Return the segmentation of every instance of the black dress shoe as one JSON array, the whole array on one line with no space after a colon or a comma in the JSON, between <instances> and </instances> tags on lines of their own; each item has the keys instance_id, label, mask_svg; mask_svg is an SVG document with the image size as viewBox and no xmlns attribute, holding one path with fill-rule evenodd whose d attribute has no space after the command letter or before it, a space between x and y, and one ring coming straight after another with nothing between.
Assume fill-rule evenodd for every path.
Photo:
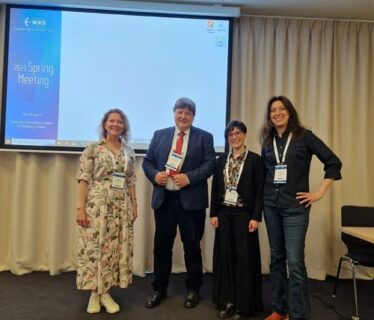
<instances>
[{"instance_id":1,"label":"black dress shoe","mask_svg":"<svg viewBox=\"0 0 374 320\"><path fill-rule=\"evenodd\" d=\"M234 320L246 320L248 319L248 315L240 312L238 311L236 311L233 317Z\"/></svg>"},{"instance_id":2,"label":"black dress shoe","mask_svg":"<svg viewBox=\"0 0 374 320\"><path fill-rule=\"evenodd\" d=\"M158 306L161 302L163 300L166 298L166 294L155 290L147 299L145 303L145 307L148 308L154 308Z\"/></svg>"},{"instance_id":3,"label":"black dress shoe","mask_svg":"<svg viewBox=\"0 0 374 320\"><path fill-rule=\"evenodd\" d=\"M188 290L188 292L185 299L184 306L186 308L193 308L197 306L200 300L199 294L197 291L193 290Z\"/></svg>"},{"instance_id":4,"label":"black dress shoe","mask_svg":"<svg viewBox=\"0 0 374 320\"><path fill-rule=\"evenodd\" d=\"M233 316L233 315L235 311L235 305L232 303L228 303L220 310L218 315L219 319L225 319Z\"/></svg>"}]
</instances>

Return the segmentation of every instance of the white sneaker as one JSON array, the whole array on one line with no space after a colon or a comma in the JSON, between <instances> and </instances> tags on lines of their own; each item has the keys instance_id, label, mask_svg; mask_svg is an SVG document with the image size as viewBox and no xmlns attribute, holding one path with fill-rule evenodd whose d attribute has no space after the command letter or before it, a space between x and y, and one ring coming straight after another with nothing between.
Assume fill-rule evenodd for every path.
<instances>
[{"instance_id":1,"label":"white sneaker","mask_svg":"<svg viewBox=\"0 0 374 320\"><path fill-rule=\"evenodd\" d=\"M94 313L99 313L101 308L100 303L100 299L98 294L96 293L91 293L91 294L88 305L87 310L87 312L91 314Z\"/></svg>"},{"instance_id":2,"label":"white sneaker","mask_svg":"<svg viewBox=\"0 0 374 320\"><path fill-rule=\"evenodd\" d=\"M120 311L120 307L119 306L112 298L109 294L110 293L105 293L100 296L100 301L101 305L105 307L107 312L110 313L115 313Z\"/></svg>"}]
</instances>

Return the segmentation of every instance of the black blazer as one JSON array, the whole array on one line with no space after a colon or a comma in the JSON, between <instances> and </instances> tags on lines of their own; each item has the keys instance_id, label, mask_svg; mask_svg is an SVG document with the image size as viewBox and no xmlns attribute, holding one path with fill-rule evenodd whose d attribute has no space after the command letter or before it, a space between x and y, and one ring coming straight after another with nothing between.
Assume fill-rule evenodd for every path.
<instances>
[{"instance_id":1,"label":"black blazer","mask_svg":"<svg viewBox=\"0 0 374 320\"><path fill-rule=\"evenodd\" d=\"M248 154L244 164L243 170L237 187L237 191L241 198L242 198L245 205L244 210L247 211L251 219L258 221L262 221L263 195L264 173L264 164L262 159L258 154L248 151ZM224 171L227 159L228 153L224 153L217 161L216 168L213 178L211 196L210 217L216 217L218 211L222 206L223 198L225 190L224 189Z\"/></svg>"}]
</instances>

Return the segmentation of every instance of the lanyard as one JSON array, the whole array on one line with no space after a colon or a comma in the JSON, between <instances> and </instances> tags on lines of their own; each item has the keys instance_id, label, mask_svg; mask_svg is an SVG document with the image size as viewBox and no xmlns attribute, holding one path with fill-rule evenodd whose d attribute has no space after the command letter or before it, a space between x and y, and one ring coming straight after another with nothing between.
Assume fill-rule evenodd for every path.
<instances>
[{"instance_id":1,"label":"lanyard","mask_svg":"<svg viewBox=\"0 0 374 320\"><path fill-rule=\"evenodd\" d=\"M118 171L118 169L115 158L114 154L108 147L108 151L111 157L113 165L113 169L114 171ZM128 163L126 154L124 152L125 161L125 165L124 172L126 172Z\"/></svg>"},{"instance_id":2,"label":"lanyard","mask_svg":"<svg viewBox=\"0 0 374 320\"><path fill-rule=\"evenodd\" d=\"M287 151L292 137L292 132L290 132L288 137L284 151L282 156L282 160L280 162L279 155L276 143L275 137L273 137L273 146L276 159L278 165L282 163L282 164L284 163Z\"/></svg>"},{"instance_id":3,"label":"lanyard","mask_svg":"<svg viewBox=\"0 0 374 320\"><path fill-rule=\"evenodd\" d=\"M244 157L240 168L239 171L236 182L235 181L235 186L237 186L243 170L244 164L245 161L248 153L248 151L247 149ZM231 152L229 152L226 163L225 170L225 176L227 183L229 180L229 162L231 154Z\"/></svg>"}]
</instances>

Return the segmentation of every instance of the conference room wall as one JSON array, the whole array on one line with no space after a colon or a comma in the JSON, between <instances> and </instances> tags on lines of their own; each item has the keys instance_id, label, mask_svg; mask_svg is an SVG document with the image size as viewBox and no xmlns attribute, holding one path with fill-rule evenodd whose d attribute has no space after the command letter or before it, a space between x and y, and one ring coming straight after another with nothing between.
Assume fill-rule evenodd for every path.
<instances>
[{"instance_id":1,"label":"conference room wall","mask_svg":"<svg viewBox=\"0 0 374 320\"><path fill-rule=\"evenodd\" d=\"M306 244L306 260L309 277L323 279L325 274L335 275L339 258L346 249L340 238L340 209L342 205L349 204L373 206L374 172L369 163L373 156L371 125L374 119L374 110L371 106L374 96L372 86L374 79L374 22L366 22L341 20L243 16L235 22L234 35L232 113L230 118L239 118L247 123L249 130L249 146L253 149L259 151L257 134L263 120L265 106L270 96L282 94L289 97L294 103L304 125L318 135L343 161L343 180L336 182L323 199L312 206ZM323 165L314 157L312 163L310 177L311 190L317 190L323 176ZM261 232L262 255L263 267L269 265L269 259L265 233ZM361 277L373 279L373 269L360 268ZM345 270L344 277L351 277L349 270Z\"/></svg>"},{"instance_id":2,"label":"conference room wall","mask_svg":"<svg viewBox=\"0 0 374 320\"><path fill-rule=\"evenodd\" d=\"M234 22L231 118L243 120L249 128L247 146L259 153L258 131L263 119L265 105L270 96L283 93L294 102L305 125L316 133L340 156L343 162L343 180L336 183L323 200L313 205L306 247L306 258L309 276L316 279L323 279L328 274L335 274L338 259L345 249L340 239L340 208L342 204L373 205L373 170L368 165L374 154L370 146L370 125L374 118L370 105L374 97L369 87L374 80L374 57L373 23L358 22L260 17L242 17ZM50 154L11 152L0 152L0 270L10 270L18 275L36 270L47 270L52 274L75 269L77 229L75 222L75 214L77 187L76 176L79 159L78 154ZM140 216L135 225L134 273L141 275L152 270L153 232L154 228L153 213L150 207L151 187L141 169L142 156L137 158L137 186ZM202 243L205 271L211 271L212 253L214 233L207 218L205 235ZM264 274L269 272L269 252L265 225L260 227L261 251ZM313 159L311 175L311 188L316 190L323 176L323 167ZM173 272L184 271L183 256L179 239L174 250ZM2 49L4 32L4 8L0 12L0 45ZM373 276L373 270L361 268L360 277L369 278ZM3 67L1 50L0 72ZM172 126L172 114L170 110L170 123ZM346 272L342 276L349 277L350 273Z\"/></svg>"}]
</instances>

